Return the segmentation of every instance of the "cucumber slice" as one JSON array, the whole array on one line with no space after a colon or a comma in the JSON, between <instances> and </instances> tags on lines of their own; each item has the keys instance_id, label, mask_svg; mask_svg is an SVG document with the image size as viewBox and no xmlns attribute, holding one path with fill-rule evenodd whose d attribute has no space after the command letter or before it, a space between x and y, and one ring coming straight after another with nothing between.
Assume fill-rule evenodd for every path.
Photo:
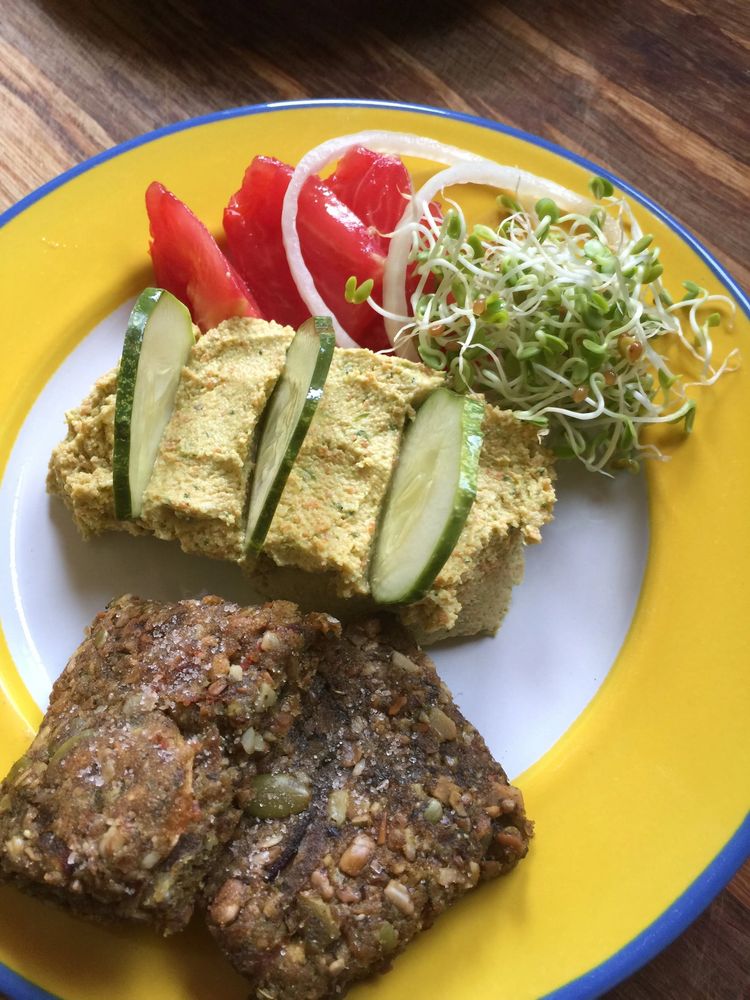
<instances>
[{"instance_id":1,"label":"cucumber slice","mask_svg":"<svg viewBox=\"0 0 750 1000\"><path fill-rule=\"evenodd\" d=\"M288 350L284 369L264 413L250 495L245 545L246 551L255 554L261 549L286 482L320 400L333 356L335 338L331 318L314 316L299 328Z\"/></svg>"},{"instance_id":2,"label":"cucumber slice","mask_svg":"<svg viewBox=\"0 0 750 1000\"><path fill-rule=\"evenodd\" d=\"M152 472L160 441L172 412L180 375L194 341L193 325L188 309L170 293L162 289L146 288L139 296L131 313L125 336L118 376L114 423L113 478L115 514L118 519L139 518L142 508L143 496Z\"/></svg>"},{"instance_id":3,"label":"cucumber slice","mask_svg":"<svg viewBox=\"0 0 750 1000\"><path fill-rule=\"evenodd\" d=\"M480 453L483 439L482 426L484 404L477 399L459 395L446 388L439 388L430 395L405 433L399 459L382 516L370 570L370 584L373 597L379 604L412 603L426 594L457 543L475 497Z\"/></svg>"}]
</instances>

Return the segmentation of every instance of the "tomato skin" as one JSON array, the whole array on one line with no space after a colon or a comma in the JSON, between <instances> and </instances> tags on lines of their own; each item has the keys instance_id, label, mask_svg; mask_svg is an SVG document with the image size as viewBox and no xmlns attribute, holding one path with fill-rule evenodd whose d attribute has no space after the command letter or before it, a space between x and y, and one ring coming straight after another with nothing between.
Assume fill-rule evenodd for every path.
<instances>
[{"instance_id":1,"label":"tomato skin","mask_svg":"<svg viewBox=\"0 0 750 1000\"><path fill-rule=\"evenodd\" d=\"M146 203L151 235L150 251L157 286L168 290L188 306L195 323L204 333L225 319L236 316L261 317L261 312L245 283L227 259L208 230L187 206L159 182L153 181L146 190Z\"/></svg>"},{"instance_id":2,"label":"tomato skin","mask_svg":"<svg viewBox=\"0 0 750 1000\"><path fill-rule=\"evenodd\" d=\"M321 297L353 340L361 346L376 350L389 346L382 319L367 304L353 305L344 300L344 286L350 276L355 275L359 284L372 277L375 295L381 294L384 258L381 242L345 204L318 177L311 177L304 186L299 199L297 225L302 253ZM270 157L260 156L255 158L246 170L241 188L230 200L224 214L224 224L229 250L241 274L252 290L267 317L298 327L310 315L297 291L287 264L281 229L281 215L284 197L293 172L290 166Z\"/></svg>"}]
</instances>

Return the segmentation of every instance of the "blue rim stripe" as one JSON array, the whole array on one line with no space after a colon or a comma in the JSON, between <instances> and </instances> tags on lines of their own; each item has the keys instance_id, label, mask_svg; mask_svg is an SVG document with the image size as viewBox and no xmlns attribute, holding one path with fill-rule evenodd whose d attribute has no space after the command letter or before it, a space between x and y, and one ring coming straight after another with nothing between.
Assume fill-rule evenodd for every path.
<instances>
[{"instance_id":1,"label":"blue rim stripe","mask_svg":"<svg viewBox=\"0 0 750 1000\"><path fill-rule=\"evenodd\" d=\"M512 136L549 151L611 181L620 190L645 207L678 235L710 269L737 301L750 319L750 299L737 282L692 233L656 203L621 178L590 160L534 134L485 118L424 105L371 100L319 99L251 105L211 113L164 126L119 144L76 165L43 185L0 214L0 228L50 193L76 177L115 157L143 145L178 132L223 120L269 112L322 107L354 107L413 112L460 121ZM603 963L546 996L543 1000L594 1000L642 967L681 934L702 912L750 856L750 819L750 814L715 858L680 897L646 929ZM0 987L11 1000L57 1000L54 996L0 963Z\"/></svg>"},{"instance_id":2,"label":"blue rim stripe","mask_svg":"<svg viewBox=\"0 0 750 1000\"><path fill-rule=\"evenodd\" d=\"M0 962L0 996L6 997L10 1000L59 1000L59 998L18 974Z\"/></svg>"}]
</instances>

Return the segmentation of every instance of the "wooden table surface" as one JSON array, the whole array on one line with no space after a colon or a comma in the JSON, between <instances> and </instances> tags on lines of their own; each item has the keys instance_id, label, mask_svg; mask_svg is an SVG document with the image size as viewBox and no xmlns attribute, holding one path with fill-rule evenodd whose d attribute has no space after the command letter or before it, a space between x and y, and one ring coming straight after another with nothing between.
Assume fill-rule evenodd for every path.
<instances>
[{"instance_id":1,"label":"wooden table surface","mask_svg":"<svg viewBox=\"0 0 750 1000\"><path fill-rule=\"evenodd\" d=\"M326 0L316 3L162 0L158 5L139 0L2 0L0 19L0 211L57 173L116 143L163 124L224 108L264 101L318 97L364 97L432 104L496 119L540 135L594 159L646 191L697 234L746 288L748 281L750 167L750 7L746 0L587 0L441 3L437 2ZM750 996L750 864L746 866L695 924L657 959L607 995L612 1000L735 1000Z\"/></svg>"}]
</instances>

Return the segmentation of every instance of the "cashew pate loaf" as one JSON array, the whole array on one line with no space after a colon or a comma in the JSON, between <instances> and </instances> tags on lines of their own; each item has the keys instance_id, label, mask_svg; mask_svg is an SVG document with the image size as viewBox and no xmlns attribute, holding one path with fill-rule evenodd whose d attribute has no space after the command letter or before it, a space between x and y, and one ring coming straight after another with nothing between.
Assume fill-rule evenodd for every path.
<instances>
[{"instance_id":1,"label":"cashew pate loaf","mask_svg":"<svg viewBox=\"0 0 750 1000\"><path fill-rule=\"evenodd\" d=\"M186 552L242 563L268 598L282 597L347 616L346 601L358 612L370 609L368 570L378 520L397 459L404 425L431 391L443 383L443 375L403 359L380 356L363 349L336 349L323 396L277 507L260 559L248 565L243 556L245 494L253 463L253 444L261 414L281 373L293 330L255 319L233 319L199 338L183 370L173 413L162 440L139 520L127 521L115 518L112 485L112 443L117 371L101 377L81 406L67 414L68 434L51 455L47 489L63 498L84 537L113 529L178 541ZM522 577L524 544L538 542L542 525L550 519L555 497L550 456L538 442L535 430L506 411L487 405L476 498L457 544L425 598L397 611L422 644L446 637L496 631L507 608L512 588Z\"/></svg>"}]
</instances>

